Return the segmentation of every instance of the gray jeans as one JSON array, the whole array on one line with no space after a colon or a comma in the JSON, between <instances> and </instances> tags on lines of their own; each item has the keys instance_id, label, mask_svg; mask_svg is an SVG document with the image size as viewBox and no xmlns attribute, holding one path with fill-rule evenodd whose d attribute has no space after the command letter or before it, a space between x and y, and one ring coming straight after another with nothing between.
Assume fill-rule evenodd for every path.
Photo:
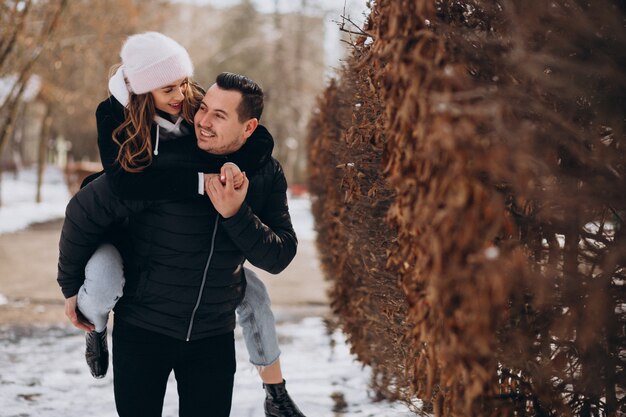
<instances>
[{"instance_id":1,"label":"gray jeans","mask_svg":"<svg viewBox=\"0 0 626 417\"><path fill-rule=\"evenodd\" d=\"M85 268L85 281L79 290L77 299L78 307L84 316L95 325L96 330L100 332L104 330L107 324L109 313L122 296L125 280L123 272L123 262L118 250L112 245L107 243L101 245L91 257ZM258 366L268 366L275 362L280 356L274 318L268 293L264 284L254 272L244 267L247 284L246 292L243 300L236 310L251 363Z\"/></svg>"}]
</instances>

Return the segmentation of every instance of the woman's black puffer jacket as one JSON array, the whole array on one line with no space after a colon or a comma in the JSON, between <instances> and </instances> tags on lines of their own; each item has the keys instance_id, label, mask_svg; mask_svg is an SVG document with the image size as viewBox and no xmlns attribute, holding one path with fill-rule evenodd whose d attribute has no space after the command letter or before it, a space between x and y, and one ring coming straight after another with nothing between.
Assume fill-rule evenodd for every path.
<instances>
[{"instance_id":1,"label":"woman's black puffer jacket","mask_svg":"<svg viewBox=\"0 0 626 417\"><path fill-rule=\"evenodd\" d=\"M279 273L290 263L296 253L297 241L288 210L286 194L287 184L280 164L271 157L251 178L246 198L237 214L227 220L220 216L207 196L173 200L152 201L122 200L113 193L105 176L98 178L79 191L68 204L60 242L58 281L66 298L77 293L84 279L84 268L108 227L117 220L128 216L132 251L130 264L125 272L126 280L124 295L115 308L116 317L137 326L183 340L197 339L233 331L235 324L235 309L243 297L245 289L245 280L242 264L246 259L254 265L271 273Z\"/></svg>"}]
</instances>

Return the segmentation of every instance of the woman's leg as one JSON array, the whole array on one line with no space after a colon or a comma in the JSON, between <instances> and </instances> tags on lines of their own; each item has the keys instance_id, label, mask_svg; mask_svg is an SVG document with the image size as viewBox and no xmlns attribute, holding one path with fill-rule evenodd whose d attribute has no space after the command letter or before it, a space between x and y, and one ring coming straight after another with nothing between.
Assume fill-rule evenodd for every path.
<instances>
[{"instance_id":1,"label":"woman's leg","mask_svg":"<svg viewBox=\"0 0 626 417\"><path fill-rule=\"evenodd\" d=\"M244 268L247 283L246 292L243 300L237 309L238 321L242 329L246 346L248 351L251 363L261 368L266 368L277 362L281 352L278 346L278 340L276 334L275 320L272 312L270 299L265 286L256 274L252 270ZM271 383L274 381L265 381L264 382ZM279 379L282 381L282 374Z\"/></svg>"},{"instance_id":2,"label":"woman's leg","mask_svg":"<svg viewBox=\"0 0 626 417\"><path fill-rule=\"evenodd\" d=\"M79 290L77 301L78 310L95 326L95 330L86 334L86 346L85 357L91 373L95 378L101 378L105 376L108 370L109 358L106 329L109 313L123 294L124 279L122 258L116 248L108 242L98 247L88 262L85 269L85 281Z\"/></svg>"},{"instance_id":3,"label":"woman's leg","mask_svg":"<svg viewBox=\"0 0 626 417\"><path fill-rule=\"evenodd\" d=\"M109 313L123 294L123 288L125 281L123 273L123 259L114 245L106 243L99 246L88 262L85 269L85 281L79 290L77 304L80 311L95 327L96 332L102 333L106 327Z\"/></svg>"},{"instance_id":4,"label":"woman's leg","mask_svg":"<svg viewBox=\"0 0 626 417\"><path fill-rule=\"evenodd\" d=\"M277 417L305 417L293 401L286 390L279 359L280 354L274 317L271 308L271 303L265 286L255 273L244 267L247 284L246 293L242 302L237 309L238 319L243 331L244 338L251 362L256 366L263 383L266 393L266 397L264 407L266 416Z\"/></svg>"}]
</instances>

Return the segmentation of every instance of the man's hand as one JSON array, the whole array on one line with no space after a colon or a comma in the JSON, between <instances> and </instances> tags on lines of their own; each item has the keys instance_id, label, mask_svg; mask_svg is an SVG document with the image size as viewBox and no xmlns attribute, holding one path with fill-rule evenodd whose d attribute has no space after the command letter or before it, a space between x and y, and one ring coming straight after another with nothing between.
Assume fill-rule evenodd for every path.
<instances>
[{"instance_id":1,"label":"man's hand","mask_svg":"<svg viewBox=\"0 0 626 417\"><path fill-rule=\"evenodd\" d=\"M211 176L207 178L206 191L211 201L218 212L225 218L231 217L239 211L247 193L249 182L244 171L243 176L243 183L239 189L235 189L234 185L233 172L231 169L226 169L225 175L226 179L225 185L221 183L219 176Z\"/></svg>"},{"instance_id":2,"label":"man's hand","mask_svg":"<svg viewBox=\"0 0 626 417\"><path fill-rule=\"evenodd\" d=\"M209 186L211 182L212 178L217 177L218 179L220 178L220 174L212 173L205 173L204 176L204 184L205 192L208 196L209 192ZM225 176L224 179L223 184L225 184Z\"/></svg>"},{"instance_id":3,"label":"man's hand","mask_svg":"<svg viewBox=\"0 0 626 417\"><path fill-rule=\"evenodd\" d=\"M87 332L95 331L95 326L87 320L77 308L77 295L65 299L65 315L67 316L74 326L78 328Z\"/></svg>"}]
</instances>

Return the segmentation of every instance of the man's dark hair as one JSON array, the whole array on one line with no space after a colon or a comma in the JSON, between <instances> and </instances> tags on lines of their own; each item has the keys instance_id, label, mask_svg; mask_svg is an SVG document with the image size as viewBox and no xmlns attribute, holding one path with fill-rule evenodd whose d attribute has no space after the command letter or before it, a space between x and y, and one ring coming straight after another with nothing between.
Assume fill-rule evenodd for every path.
<instances>
[{"instance_id":1,"label":"man's dark hair","mask_svg":"<svg viewBox=\"0 0 626 417\"><path fill-rule=\"evenodd\" d=\"M264 105L264 97L262 89L256 82L242 75L225 72L217 75L216 82L219 88L226 90L232 90L239 91L242 95L242 100L237 109L239 121L243 122L252 118L256 118L260 120Z\"/></svg>"}]
</instances>

